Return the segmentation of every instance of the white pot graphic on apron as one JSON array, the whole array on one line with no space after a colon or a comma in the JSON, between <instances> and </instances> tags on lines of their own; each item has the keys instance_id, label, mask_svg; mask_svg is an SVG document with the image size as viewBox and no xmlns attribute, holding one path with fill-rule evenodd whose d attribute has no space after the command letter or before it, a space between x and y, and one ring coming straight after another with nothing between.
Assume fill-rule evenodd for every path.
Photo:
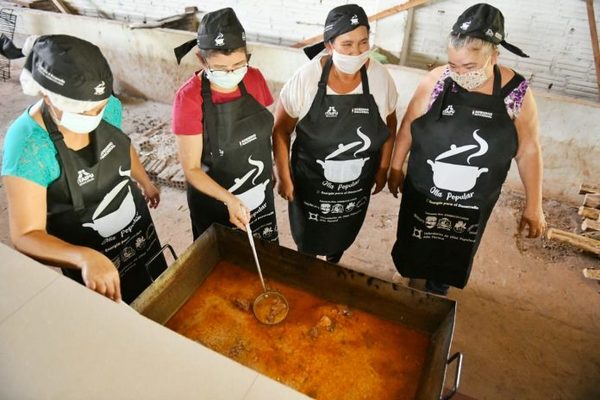
<instances>
[{"instance_id":1,"label":"white pot graphic on apron","mask_svg":"<svg viewBox=\"0 0 600 400\"><path fill-rule=\"evenodd\" d=\"M255 162L250 156L248 159L248 163L256 167L247 172L243 177L234 179L234 185L227 190L232 193L251 211L259 207L264 202L266 197L265 192L270 179L267 179L263 182L256 185L255 181L261 174L264 169L264 163L259 160ZM238 189L249 179L253 174L254 176L252 183L254 186L250 189L241 193L233 193Z\"/></svg>"},{"instance_id":2,"label":"white pot graphic on apron","mask_svg":"<svg viewBox=\"0 0 600 400\"><path fill-rule=\"evenodd\" d=\"M467 158L467 164L469 164L471 158L480 156L488 152L488 144L484 139L477 135L478 130L474 130L473 136L478 145L466 145L458 147L454 144L450 146L450 150L443 152L435 158L435 161L427 160L427 163L431 166L433 173L433 179L435 186L441 189L458 192L466 192L474 188L480 175L489 171L488 168L479 168L475 166L447 163L440 160L475 149L479 146L479 150Z\"/></svg>"},{"instance_id":3,"label":"white pot graphic on apron","mask_svg":"<svg viewBox=\"0 0 600 400\"><path fill-rule=\"evenodd\" d=\"M81 224L82 226L91 228L98 232L99 235L106 238L114 235L129 225L134 218L136 213L136 208L134 199L129 184L131 179L127 178L119 183L108 193L104 197L96 209L92 217L93 222ZM126 188L127 192L121 203L117 209L109 214L99 217L111 204L121 191ZM131 171L122 171L119 167L119 174L122 176L129 176Z\"/></svg>"},{"instance_id":4,"label":"white pot graphic on apron","mask_svg":"<svg viewBox=\"0 0 600 400\"><path fill-rule=\"evenodd\" d=\"M369 137L360 132L360 126L357 130L357 135L363 140L350 143L346 145L339 144L337 149L326 157L325 160L316 160L317 163L321 165L324 171L325 178L329 181L335 183L344 183L353 181L359 178L362 172L362 169L369 157L363 158L356 158L357 154L366 150L370 147L371 141ZM337 156L362 144L364 145L354 153L355 159L345 160L332 160Z\"/></svg>"}]
</instances>

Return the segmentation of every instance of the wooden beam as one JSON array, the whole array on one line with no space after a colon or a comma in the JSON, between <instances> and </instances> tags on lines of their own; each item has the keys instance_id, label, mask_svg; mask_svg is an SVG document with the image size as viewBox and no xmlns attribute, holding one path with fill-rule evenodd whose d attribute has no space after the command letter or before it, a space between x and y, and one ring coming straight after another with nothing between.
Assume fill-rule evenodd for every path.
<instances>
[{"instance_id":1,"label":"wooden beam","mask_svg":"<svg viewBox=\"0 0 600 400\"><path fill-rule=\"evenodd\" d=\"M547 232L547 239L555 240L563 242L568 243L579 248L593 253L600 256L600 240L596 240L579 235L569 232L554 228L550 228Z\"/></svg>"},{"instance_id":2,"label":"wooden beam","mask_svg":"<svg viewBox=\"0 0 600 400\"><path fill-rule=\"evenodd\" d=\"M584 199L583 206L586 207L591 208L600 209L600 194L585 194Z\"/></svg>"},{"instance_id":3,"label":"wooden beam","mask_svg":"<svg viewBox=\"0 0 600 400\"><path fill-rule=\"evenodd\" d=\"M587 219L586 217L581 225L582 230L585 231L593 230L596 231L600 231L600 222L597 220Z\"/></svg>"},{"instance_id":4,"label":"wooden beam","mask_svg":"<svg viewBox=\"0 0 600 400\"><path fill-rule=\"evenodd\" d=\"M593 208L591 208L582 206L580 207L579 208L578 213L579 215L592 220L600 220L600 210Z\"/></svg>"},{"instance_id":5,"label":"wooden beam","mask_svg":"<svg viewBox=\"0 0 600 400\"><path fill-rule=\"evenodd\" d=\"M423 4L428 2L431 0L411 0L406 3L389 8L381 11L369 17L369 22L373 22L387 17ZM291 46L293 48L302 48L316 43L323 40L323 33L296 43Z\"/></svg>"},{"instance_id":6,"label":"wooden beam","mask_svg":"<svg viewBox=\"0 0 600 400\"><path fill-rule=\"evenodd\" d=\"M579 194L595 194L600 193L600 185L596 184L590 184L582 183L580 186Z\"/></svg>"},{"instance_id":7,"label":"wooden beam","mask_svg":"<svg viewBox=\"0 0 600 400\"><path fill-rule=\"evenodd\" d=\"M52 2L61 13L69 14L73 14L71 12L65 4L60 0L51 0Z\"/></svg>"},{"instance_id":8,"label":"wooden beam","mask_svg":"<svg viewBox=\"0 0 600 400\"><path fill-rule=\"evenodd\" d=\"M586 0L587 12L591 38L594 57L597 84L599 93L598 93L600 97L600 47L598 39L598 35L594 9L593 0Z\"/></svg>"}]
</instances>

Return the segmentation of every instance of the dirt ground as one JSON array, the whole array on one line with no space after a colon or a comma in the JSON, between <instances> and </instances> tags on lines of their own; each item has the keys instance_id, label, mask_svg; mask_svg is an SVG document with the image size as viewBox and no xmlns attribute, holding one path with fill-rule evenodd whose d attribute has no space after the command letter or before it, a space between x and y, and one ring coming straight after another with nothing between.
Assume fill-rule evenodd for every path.
<instances>
[{"instance_id":1,"label":"dirt ground","mask_svg":"<svg viewBox=\"0 0 600 400\"><path fill-rule=\"evenodd\" d=\"M519 210L523 203L522 194L506 189L492 215L475 261L469 285L463 290L451 289L448 297L458 300L458 312L452 351L460 351L465 355L460 392L478 399L600 399L600 285L595 281L584 279L581 270L586 267L600 267L600 259L546 240L518 240L514 237ZM384 279L389 279L395 270L389 253L394 242L399 200L385 191L373 198L365 224L356 241L341 260L341 265ZM160 207L152 213L161 241L172 244L179 254L191 243L192 239L184 191L164 187ZM170 119L170 105L124 98L124 132L136 134ZM33 100L21 94L18 78L18 64L13 70L13 79L0 84L0 147L8 126ZM557 200L546 199L545 209L550 225L574 231L579 221L575 205L561 203ZM276 204L282 245L295 249L289 228L286 203L278 198ZM0 183L0 241L9 244L8 220L6 198Z\"/></svg>"}]
</instances>

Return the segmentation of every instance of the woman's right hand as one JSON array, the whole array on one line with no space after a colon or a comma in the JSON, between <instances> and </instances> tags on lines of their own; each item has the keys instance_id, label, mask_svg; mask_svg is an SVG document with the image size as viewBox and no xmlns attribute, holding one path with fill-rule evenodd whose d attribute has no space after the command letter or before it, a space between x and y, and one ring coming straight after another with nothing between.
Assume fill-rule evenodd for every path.
<instances>
[{"instance_id":1,"label":"woman's right hand","mask_svg":"<svg viewBox=\"0 0 600 400\"><path fill-rule=\"evenodd\" d=\"M99 252L92 249L86 249L82 256L81 270L84 283L88 288L97 292L117 302L121 300L120 278L118 270L108 258Z\"/></svg>"},{"instance_id":2,"label":"woman's right hand","mask_svg":"<svg viewBox=\"0 0 600 400\"><path fill-rule=\"evenodd\" d=\"M235 195L231 194L227 201L225 203L227 207L229 214L229 218L230 222L242 231L246 231L246 226L250 221L250 211Z\"/></svg>"},{"instance_id":3,"label":"woman's right hand","mask_svg":"<svg viewBox=\"0 0 600 400\"><path fill-rule=\"evenodd\" d=\"M284 199L291 202L294 198L294 185L290 177L284 178L280 177L277 182L277 191L280 196Z\"/></svg>"},{"instance_id":4,"label":"woman's right hand","mask_svg":"<svg viewBox=\"0 0 600 400\"><path fill-rule=\"evenodd\" d=\"M391 194L396 198L398 197L398 193L403 191L403 182L405 177L403 171L391 168L388 177L388 188Z\"/></svg>"}]
</instances>

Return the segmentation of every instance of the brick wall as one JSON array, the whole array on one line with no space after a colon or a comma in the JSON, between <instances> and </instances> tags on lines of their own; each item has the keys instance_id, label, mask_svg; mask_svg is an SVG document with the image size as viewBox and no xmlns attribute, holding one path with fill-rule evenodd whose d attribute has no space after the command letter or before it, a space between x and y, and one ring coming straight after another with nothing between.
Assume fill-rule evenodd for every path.
<instances>
[{"instance_id":1,"label":"brick wall","mask_svg":"<svg viewBox=\"0 0 600 400\"><path fill-rule=\"evenodd\" d=\"M531 80L534 88L548 89L553 93L598 100L598 93L585 2L581 0L487 0L502 10L505 16L508 39L530 55L530 59L521 59L501 49L501 62L515 69ZM369 15L386 8L406 2L406 0L226 0L197 1L185 0L160 1L156 0L69 0L68 4L82 14L137 22L150 19L156 19L182 13L185 7L195 5L203 12L229 6L235 9L246 29L250 40L284 45L288 45L320 33L327 13L332 7L352 2L362 5ZM476 0L432 0L429 4L416 9L409 44L407 65L426 69L428 65L446 63L445 39L456 17ZM403 44L406 13L402 13L380 22L374 26L373 42L399 56ZM600 1L595 0L596 17L600 22Z\"/></svg>"}]
</instances>

